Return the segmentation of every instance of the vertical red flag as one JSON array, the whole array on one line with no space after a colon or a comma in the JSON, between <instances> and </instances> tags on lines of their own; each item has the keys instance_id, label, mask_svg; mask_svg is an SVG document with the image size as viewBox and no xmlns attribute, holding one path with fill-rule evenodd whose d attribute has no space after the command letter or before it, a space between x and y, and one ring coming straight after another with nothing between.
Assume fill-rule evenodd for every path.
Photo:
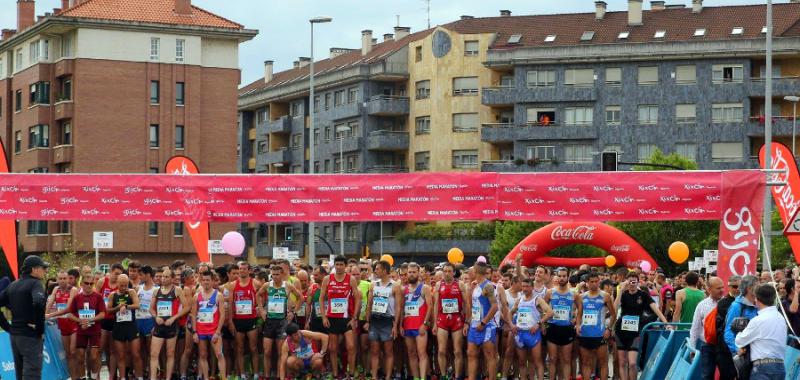
<instances>
[{"instance_id":1,"label":"vertical red flag","mask_svg":"<svg viewBox=\"0 0 800 380\"><path fill-rule=\"evenodd\" d=\"M2 248L14 278L18 278L18 244L16 226L16 221L12 219L8 220L0 220L0 246ZM8 173L10 172L4 144L0 139L0 173Z\"/></svg>"},{"instance_id":2,"label":"vertical red flag","mask_svg":"<svg viewBox=\"0 0 800 380\"><path fill-rule=\"evenodd\" d=\"M722 172L722 187L721 191L722 213L719 232L718 261L717 274L726 284L729 277L733 275L738 275L742 276L755 274L758 255L758 249L761 232L764 198L766 187L766 179L762 172L755 171L735 170Z\"/></svg>"},{"instance_id":3,"label":"vertical red flag","mask_svg":"<svg viewBox=\"0 0 800 380\"><path fill-rule=\"evenodd\" d=\"M780 143L772 142L771 147L772 152L771 169L783 170L783 173L774 174L775 181L786 182L785 186L772 186L771 188L773 197L782 221L785 226L794 215L800 205L800 174L796 162L793 158L792 151L786 146ZM800 263L800 236L796 235L788 235L787 237L797 262ZM759 153L759 162L761 167L764 168L766 146L762 146Z\"/></svg>"},{"instance_id":4,"label":"vertical red flag","mask_svg":"<svg viewBox=\"0 0 800 380\"><path fill-rule=\"evenodd\" d=\"M185 214L193 216L186 219L184 224L191 238L200 262L209 262L210 260L208 249L209 231L209 222L201 220L203 213L197 212L188 212ZM194 161L187 157L178 155L173 157L167 162L165 171L167 174L184 175L199 174L199 170Z\"/></svg>"}]
</instances>

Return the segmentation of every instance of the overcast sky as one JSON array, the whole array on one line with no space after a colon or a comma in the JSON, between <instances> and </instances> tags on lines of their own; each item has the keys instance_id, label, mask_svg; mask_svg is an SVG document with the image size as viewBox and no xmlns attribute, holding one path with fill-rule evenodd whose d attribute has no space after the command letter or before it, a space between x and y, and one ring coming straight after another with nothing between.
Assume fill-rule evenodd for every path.
<instances>
[{"instance_id":1,"label":"overcast sky","mask_svg":"<svg viewBox=\"0 0 800 380\"><path fill-rule=\"evenodd\" d=\"M381 39L384 33L392 33L398 17L401 26L410 26L413 32L427 28L427 0L291 0L192 0L194 4L260 32L258 37L241 45L239 61L242 72L242 85L263 77L263 60L275 60L275 72L291 68L292 62L301 56L309 56L309 18L322 15L333 17L333 23L319 25L315 30L315 57L319 59L328 55L330 47L359 48L361 30L372 29L374 37ZM504 0L496 1L474 0L430 0L430 22L432 26L443 24L458 19L460 15L483 16L497 16L500 9L510 9L514 15L588 12L594 12L594 0ZM0 27L13 28L16 24L15 2L4 0L3 10L0 14ZM37 14L42 14L60 5L60 0L37 0ZM705 0L704 5L755 4L758 0ZM624 10L627 6L627 0L606 0L610 11ZM685 4L691 7L691 0L667 0L667 4ZM775 0L776 4L789 0ZM645 1L645 8L649 8L649 1Z\"/></svg>"}]
</instances>

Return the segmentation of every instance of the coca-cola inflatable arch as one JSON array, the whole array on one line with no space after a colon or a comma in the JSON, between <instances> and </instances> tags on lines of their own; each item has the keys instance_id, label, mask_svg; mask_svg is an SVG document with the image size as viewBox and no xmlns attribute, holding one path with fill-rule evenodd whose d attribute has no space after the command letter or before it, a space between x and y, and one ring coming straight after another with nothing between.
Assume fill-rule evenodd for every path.
<instances>
[{"instance_id":1,"label":"coca-cola inflatable arch","mask_svg":"<svg viewBox=\"0 0 800 380\"><path fill-rule=\"evenodd\" d=\"M533 232L514 247L504 260L504 262L513 262L519 253L522 253L522 265L529 267L537 265L575 267L585 264L592 266L605 266L604 257L590 258L573 258L547 257L546 254L556 248L568 245L581 244L593 246L603 250L614 256L619 264L629 267L638 267L642 261L647 261L651 264L651 268L656 268L657 264L641 245L624 232L607 224L599 222L556 222L543 227Z\"/></svg>"}]
</instances>

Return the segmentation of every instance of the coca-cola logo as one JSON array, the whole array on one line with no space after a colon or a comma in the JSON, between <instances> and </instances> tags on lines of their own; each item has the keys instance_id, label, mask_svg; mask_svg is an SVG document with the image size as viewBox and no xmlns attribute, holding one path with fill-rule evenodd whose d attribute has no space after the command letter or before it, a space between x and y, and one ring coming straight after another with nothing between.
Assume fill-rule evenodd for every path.
<instances>
[{"instance_id":1,"label":"coca-cola logo","mask_svg":"<svg viewBox=\"0 0 800 380\"><path fill-rule=\"evenodd\" d=\"M81 215L88 216L99 215L100 213L100 211L98 209L94 208L92 209L82 209L81 211Z\"/></svg>"},{"instance_id":2,"label":"coca-cola logo","mask_svg":"<svg viewBox=\"0 0 800 380\"><path fill-rule=\"evenodd\" d=\"M639 191L655 191L659 190L658 186L654 185L639 185L638 187Z\"/></svg>"},{"instance_id":3,"label":"coca-cola logo","mask_svg":"<svg viewBox=\"0 0 800 380\"><path fill-rule=\"evenodd\" d=\"M164 213L165 216L172 216L170 217L176 216L174 217L180 216L184 216L184 214L182 211L178 210L165 210Z\"/></svg>"},{"instance_id":4,"label":"coca-cola logo","mask_svg":"<svg viewBox=\"0 0 800 380\"><path fill-rule=\"evenodd\" d=\"M504 215L508 217L519 217L523 216L523 212L516 210L512 210L514 211L504 211Z\"/></svg>"},{"instance_id":5,"label":"coca-cola logo","mask_svg":"<svg viewBox=\"0 0 800 380\"><path fill-rule=\"evenodd\" d=\"M16 186L0 186L0 192L18 192L19 190L20 189ZM46 187L42 189L43 194L44 193L46 193L45 189Z\"/></svg>"},{"instance_id":6,"label":"coca-cola logo","mask_svg":"<svg viewBox=\"0 0 800 380\"><path fill-rule=\"evenodd\" d=\"M130 194L142 192L142 188L138 186L129 186L124 188L124 193L126 194Z\"/></svg>"},{"instance_id":7,"label":"coca-cola logo","mask_svg":"<svg viewBox=\"0 0 800 380\"><path fill-rule=\"evenodd\" d=\"M118 204L122 202L121 200L116 197L109 197L107 198L105 197L101 199L101 202L104 204Z\"/></svg>"},{"instance_id":8,"label":"coca-cola logo","mask_svg":"<svg viewBox=\"0 0 800 380\"><path fill-rule=\"evenodd\" d=\"M561 225L557 225L551 233L551 240L580 240L589 241L593 240L595 229L596 231L596 226L580 225L573 228L566 228Z\"/></svg>"},{"instance_id":9,"label":"coca-cola logo","mask_svg":"<svg viewBox=\"0 0 800 380\"><path fill-rule=\"evenodd\" d=\"M660 202L668 203L677 202L681 201L681 198L679 196L675 195L672 195L668 196L660 196L659 198Z\"/></svg>"},{"instance_id":10,"label":"coca-cola logo","mask_svg":"<svg viewBox=\"0 0 800 380\"><path fill-rule=\"evenodd\" d=\"M560 209L562 210L549 210L548 213L549 216L564 216L569 215L569 212L566 210Z\"/></svg>"},{"instance_id":11,"label":"coca-cola logo","mask_svg":"<svg viewBox=\"0 0 800 380\"><path fill-rule=\"evenodd\" d=\"M614 197L614 202L617 203L632 203L636 200L632 197L628 196L624 197Z\"/></svg>"},{"instance_id":12,"label":"coca-cola logo","mask_svg":"<svg viewBox=\"0 0 800 380\"><path fill-rule=\"evenodd\" d=\"M132 216L138 216L143 215L143 212L141 210L135 209L125 209L123 212L123 216L127 216L125 217Z\"/></svg>"},{"instance_id":13,"label":"coca-cola logo","mask_svg":"<svg viewBox=\"0 0 800 380\"><path fill-rule=\"evenodd\" d=\"M19 200L19 202L25 204L34 203L38 203L39 201L39 199L35 197L20 197Z\"/></svg>"},{"instance_id":14,"label":"coca-cola logo","mask_svg":"<svg viewBox=\"0 0 800 380\"><path fill-rule=\"evenodd\" d=\"M598 216L609 216L614 214L614 212L610 209L604 209L600 210L593 210L593 215Z\"/></svg>"},{"instance_id":15,"label":"coca-cola logo","mask_svg":"<svg viewBox=\"0 0 800 380\"><path fill-rule=\"evenodd\" d=\"M13 209L0 209L0 215L17 215L19 212L17 210Z\"/></svg>"},{"instance_id":16,"label":"coca-cola logo","mask_svg":"<svg viewBox=\"0 0 800 380\"><path fill-rule=\"evenodd\" d=\"M504 191L506 192L513 193L517 193L525 191L520 187L518 186L512 186L510 187L504 187Z\"/></svg>"},{"instance_id":17,"label":"coca-cola logo","mask_svg":"<svg viewBox=\"0 0 800 380\"><path fill-rule=\"evenodd\" d=\"M630 245L626 244L621 244L623 245L613 245L610 247L610 251L615 252L626 252L630 251L631 248Z\"/></svg>"},{"instance_id":18,"label":"coca-cola logo","mask_svg":"<svg viewBox=\"0 0 800 380\"><path fill-rule=\"evenodd\" d=\"M58 187L54 186L45 186L43 187L42 188L42 192L43 194L54 193L60 191L60 190ZM15 190L16 192L16 187L13 187ZM5 190L3 191L7 191L9 190Z\"/></svg>"},{"instance_id":19,"label":"coca-cola logo","mask_svg":"<svg viewBox=\"0 0 800 380\"><path fill-rule=\"evenodd\" d=\"M522 244L524 245L520 245L519 250L522 252L536 252L538 248L538 245L536 244Z\"/></svg>"}]
</instances>

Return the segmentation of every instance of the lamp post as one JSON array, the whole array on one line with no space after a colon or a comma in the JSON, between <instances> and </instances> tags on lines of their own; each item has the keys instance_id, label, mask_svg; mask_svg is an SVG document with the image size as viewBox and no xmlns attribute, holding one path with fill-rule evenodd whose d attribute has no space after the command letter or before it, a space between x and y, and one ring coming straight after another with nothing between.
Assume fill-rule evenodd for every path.
<instances>
[{"instance_id":1,"label":"lamp post","mask_svg":"<svg viewBox=\"0 0 800 380\"><path fill-rule=\"evenodd\" d=\"M784 99L785 100L793 103L793 113L792 136L792 151L793 157L796 157L796 151L795 149L796 145L795 141L796 137L796 121L797 111L796 113L797 106L797 102L800 101L800 97L796 96L790 96L785 96Z\"/></svg>"},{"instance_id":2,"label":"lamp post","mask_svg":"<svg viewBox=\"0 0 800 380\"><path fill-rule=\"evenodd\" d=\"M337 127L335 131L339 136L338 136L340 148L340 158L340 174L344 173L343 147L343 142L345 135L345 133L351 130L350 126L344 125ZM343 219L340 223L340 255L344 257L344 222Z\"/></svg>"},{"instance_id":3,"label":"lamp post","mask_svg":"<svg viewBox=\"0 0 800 380\"><path fill-rule=\"evenodd\" d=\"M315 118L314 101L314 24L327 23L332 21L332 17L315 17L309 20L311 29L310 42L310 69L309 82L309 117L310 121L309 130L309 174L314 174L314 143L314 122ZM309 246L309 264L313 265L316 260L315 249L315 223L310 221L309 226L308 242Z\"/></svg>"},{"instance_id":4,"label":"lamp post","mask_svg":"<svg viewBox=\"0 0 800 380\"><path fill-rule=\"evenodd\" d=\"M767 5L766 14L767 18L766 23L767 28L766 39L766 66L765 97L765 152L764 169L772 169L771 147L772 133L772 73L773 69L772 65L773 21L773 13L772 0L767 0ZM771 190L766 190L764 198L763 224L764 238L764 254L771 253L771 245L772 225L771 221L772 213L772 194Z\"/></svg>"}]
</instances>

